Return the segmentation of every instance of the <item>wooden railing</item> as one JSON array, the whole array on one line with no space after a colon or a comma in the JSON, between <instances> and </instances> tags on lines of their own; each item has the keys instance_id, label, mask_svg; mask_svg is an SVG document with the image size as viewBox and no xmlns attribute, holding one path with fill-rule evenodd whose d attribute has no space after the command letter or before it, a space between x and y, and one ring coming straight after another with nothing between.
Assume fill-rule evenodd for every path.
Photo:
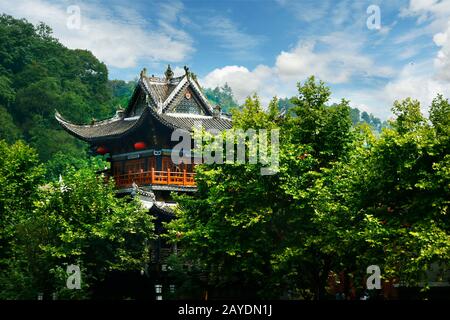
<instances>
[{"instance_id":1,"label":"wooden railing","mask_svg":"<svg viewBox=\"0 0 450 320\"><path fill-rule=\"evenodd\" d=\"M189 173L184 170L181 172L171 172L169 168L167 171L155 171L152 167L152 170L150 171L135 173L131 173L122 175L114 176L117 187L132 187L133 182L139 185L166 185L189 186L195 186L195 181L194 179L195 173Z\"/></svg>"}]
</instances>

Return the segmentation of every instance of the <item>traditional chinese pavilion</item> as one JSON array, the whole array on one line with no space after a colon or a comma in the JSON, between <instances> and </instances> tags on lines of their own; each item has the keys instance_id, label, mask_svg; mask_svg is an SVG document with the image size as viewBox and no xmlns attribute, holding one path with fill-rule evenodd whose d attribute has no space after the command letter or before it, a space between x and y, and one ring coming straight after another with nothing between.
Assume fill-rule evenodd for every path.
<instances>
[{"instance_id":1,"label":"traditional chinese pavilion","mask_svg":"<svg viewBox=\"0 0 450 320\"><path fill-rule=\"evenodd\" d=\"M185 75L176 78L169 65L163 77L148 76L144 68L141 73L138 82L126 109L117 111L115 116L109 119L88 124L73 124L57 113L55 118L68 133L88 143L93 153L106 155L111 164L108 175L113 177L118 189L118 194L131 194L139 197L145 206L158 216L160 222L171 218L171 208L174 204L171 200L170 193L174 191L179 192L196 192L194 164L174 164L171 159L172 150L179 141L171 141L171 134L176 129L183 129L190 132L199 124L206 129L222 130L232 128L231 120L220 112L220 106L213 107L204 95L196 77L185 66ZM163 253L165 245L159 244L153 258L158 261L170 252ZM157 222L157 228L161 228L161 224Z\"/></svg>"},{"instance_id":2,"label":"traditional chinese pavilion","mask_svg":"<svg viewBox=\"0 0 450 320\"><path fill-rule=\"evenodd\" d=\"M178 142L171 141L172 130L182 129L192 132L194 126L199 124L206 129L213 129L222 130L231 128L231 120L221 114L217 105L214 109L202 92L201 88L193 74L185 66L185 75L178 77L173 77L173 73L169 65L163 78L153 76L147 76L145 68L141 73L138 83L128 105L125 110L118 110L113 118L84 125L74 124L66 120L57 112L56 118L62 127L72 135L89 143L93 152L99 154L108 154L111 165L110 175L114 177L119 190L131 192L134 184L152 191L195 191L195 175L192 164L174 164L171 160L172 149Z\"/></svg>"}]
</instances>

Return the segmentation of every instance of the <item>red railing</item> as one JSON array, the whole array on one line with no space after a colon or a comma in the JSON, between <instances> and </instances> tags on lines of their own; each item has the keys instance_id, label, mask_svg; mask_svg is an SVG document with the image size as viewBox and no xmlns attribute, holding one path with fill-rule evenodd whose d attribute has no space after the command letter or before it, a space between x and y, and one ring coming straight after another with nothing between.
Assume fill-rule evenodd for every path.
<instances>
[{"instance_id":1,"label":"red railing","mask_svg":"<svg viewBox=\"0 0 450 320\"><path fill-rule=\"evenodd\" d=\"M135 173L131 173L122 175L114 176L117 187L128 187L132 186L133 182L139 185L166 185L189 186L195 186L195 181L194 179L195 173L189 173L184 170L181 172L171 172L169 168L167 171L155 171L152 167L152 170L150 171Z\"/></svg>"}]
</instances>

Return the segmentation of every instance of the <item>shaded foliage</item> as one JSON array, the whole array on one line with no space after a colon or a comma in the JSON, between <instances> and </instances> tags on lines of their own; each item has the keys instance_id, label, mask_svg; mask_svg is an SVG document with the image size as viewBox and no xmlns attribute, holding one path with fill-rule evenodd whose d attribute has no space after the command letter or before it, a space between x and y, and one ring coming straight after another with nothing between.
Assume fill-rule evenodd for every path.
<instances>
[{"instance_id":1,"label":"shaded foliage","mask_svg":"<svg viewBox=\"0 0 450 320\"><path fill-rule=\"evenodd\" d=\"M106 66L102 63L87 50L72 50L65 47L53 38L51 28L41 23L35 27L24 19L19 20L6 15L0 15L0 110L4 124L0 132L0 137L6 139L11 142L19 136L23 138L37 149L41 160L48 161L56 152L66 152L71 155L84 154L85 145L70 138L60 127L54 118L55 109L59 111L72 122L87 123L93 118L100 119L110 116L114 113L112 90L108 81L108 72Z\"/></svg>"},{"instance_id":2,"label":"shaded foliage","mask_svg":"<svg viewBox=\"0 0 450 320\"><path fill-rule=\"evenodd\" d=\"M198 266L206 276L208 288L213 292L223 292L230 288L237 288L237 295L248 296L248 290L258 297L324 298L327 294L328 276L342 272L353 279L354 286L360 295L364 289L367 266L375 264L381 267L384 281L413 285L427 283L428 271L436 264L444 270L449 269L450 245L448 206L450 198L448 136L441 133L448 131L448 101L439 95L431 106L430 117L434 125L430 125L421 114L418 102L410 99L394 103L393 111L398 117L376 138L369 124L361 123L356 127L352 126L351 110L346 100L329 107L330 90L312 77L298 86L298 96L292 100L292 116L277 117L277 100L273 101L265 113L256 96L248 99L241 110L235 110L233 116L235 128L280 128L280 169L277 175L261 177L259 164L200 165L197 170L198 193L194 196L178 196L179 206L176 219L168 224L168 237L183 248L182 257L187 264Z\"/></svg>"},{"instance_id":3,"label":"shaded foliage","mask_svg":"<svg viewBox=\"0 0 450 320\"><path fill-rule=\"evenodd\" d=\"M11 146L0 140L0 150L2 154L0 202L0 297L10 299L35 299L40 292L48 298L55 292L59 298L88 298L91 294L92 284L102 280L110 272L116 270L142 270L148 261L150 254L150 242L153 238L153 225L151 217L138 201L116 196L113 182L105 183L103 177L96 174L92 165L76 170L66 166L62 181L43 184L45 173L44 167L38 162L37 152L20 142ZM82 290L70 290L65 287L67 277L66 267L71 264L79 265L82 273Z\"/></svg>"}]
</instances>

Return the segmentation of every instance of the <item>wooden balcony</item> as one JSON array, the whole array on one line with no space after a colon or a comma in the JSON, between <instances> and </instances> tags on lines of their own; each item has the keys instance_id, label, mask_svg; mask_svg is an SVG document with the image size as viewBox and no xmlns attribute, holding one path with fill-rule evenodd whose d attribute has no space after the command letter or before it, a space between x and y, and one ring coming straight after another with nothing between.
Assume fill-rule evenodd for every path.
<instances>
[{"instance_id":1,"label":"wooden balcony","mask_svg":"<svg viewBox=\"0 0 450 320\"><path fill-rule=\"evenodd\" d=\"M184 170L181 172L171 172L170 169L166 171L156 171L153 169L150 171L136 173L132 173L114 176L115 181L118 188L127 188L132 186L133 182L140 186L145 185L165 185L186 186L190 186L195 187L195 181L194 179L195 173L187 172Z\"/></svg>"}]
</instances>

